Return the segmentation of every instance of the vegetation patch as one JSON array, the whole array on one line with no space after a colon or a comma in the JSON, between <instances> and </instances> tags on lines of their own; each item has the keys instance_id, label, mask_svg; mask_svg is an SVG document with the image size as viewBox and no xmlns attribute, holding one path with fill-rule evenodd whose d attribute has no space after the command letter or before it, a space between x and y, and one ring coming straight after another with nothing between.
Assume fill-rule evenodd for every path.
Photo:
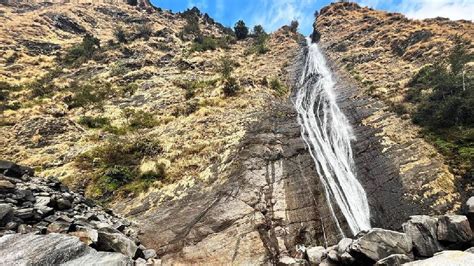
<instances>
[{"instance_id":1,"label":"vegetation patch","mask_svg":"<svg viewBox=\"0 0 474 266\"><path fill-rule=\"evenodd\" d=\"M410 87L405 99L415 105L415 109L412 115L413 122L423 127L425 137L432 141L439 150L450 159L460 168L472 173L474 159L473 155L474 141L474 73L466 64L474 60L474 55L468 51L469 42L456 36L454 47L447 58L424 67L415 74L409 83Z\"/></svg>"},{"instance_id":2,"label":"vegetation patch","mask_svg":"<svg viewBox=\"0 0 474 266\"><path fill-rule=\"evenodd\" d=\"M69 49L64 58L63 62L70 65L75 64L81 64L91 59L94 55L100 48L100 40L90 34L86 34L83 38L82 42Z\"/></svg>"},{"instance_id":3,"label":"vegetation patch","mask_svg":"<svg viewBox=\"0 0 474 266\"><path fill-rule=\"evenodd\" d=\"M122 137L113 137L105 143L88 152L77 157L76 162L79 168L92 172L92 182L88 188L88 193L91 197L107 200L116 192L129 192L136 193L146 188L155 181L164 179L166 175L165 167L160 164L146 172L140 172L140 166L143 160L156 158L163 150L159 142L153 139L145 137L134 139Z\"/></svg>"}]
</instances>

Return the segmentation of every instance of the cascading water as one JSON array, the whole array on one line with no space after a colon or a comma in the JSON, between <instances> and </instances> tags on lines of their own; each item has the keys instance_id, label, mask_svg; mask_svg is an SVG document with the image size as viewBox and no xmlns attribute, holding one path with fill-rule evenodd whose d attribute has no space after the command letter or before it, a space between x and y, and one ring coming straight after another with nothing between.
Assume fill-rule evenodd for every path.
<instances>
[{"instance_id":1,"label":"cascading water","mask_svg":"<svg viewBox=\"0 0 474 266\"><path fill-rule=\"evenodd\" d=\"M298 113L298 122L301 126L302 136L316 165L317 171L325 191L330 210L342 235L344 235L334 211L332 202L335 201L347 221L351 231L354 235L361 231L370 229L370 212L365 191L357 179L355 174L351 146L351 140L355 139L352 129L347 119L337 105L334 90L334 83L331 73L317 44L312 43L308 40L308 51L303 72L299 84L295 102L295 107Z\"/></svg>"}]
</instances>

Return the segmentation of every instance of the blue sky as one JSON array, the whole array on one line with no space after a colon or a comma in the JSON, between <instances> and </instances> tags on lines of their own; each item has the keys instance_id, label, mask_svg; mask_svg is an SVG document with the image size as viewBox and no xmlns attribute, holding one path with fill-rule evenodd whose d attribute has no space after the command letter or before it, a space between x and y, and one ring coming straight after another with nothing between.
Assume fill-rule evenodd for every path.
<instances>
[{"instance_id":1,"label":"blue sky","mask_svg":"<svg viewBox=\"0 0 474 266\"><path fill-rule=\"evenodd\" d=\"M309 34L312 29L313 13L331 2L330 0L150 0L154 5L177 12L196 6L203 12L207 13L216 20L227 26L233 26L237 20L243 19L249 27L258 24L262 24L267 31L272 31L290 22L292 20L297 18L300 23L300 31L305 34ZM474 20L474 0L361 0L356 0L359 4L379 9L402 13L411 18L419 19L439 16L446 17L453 19L463 19Z\"/></svg>"}]
</instances>

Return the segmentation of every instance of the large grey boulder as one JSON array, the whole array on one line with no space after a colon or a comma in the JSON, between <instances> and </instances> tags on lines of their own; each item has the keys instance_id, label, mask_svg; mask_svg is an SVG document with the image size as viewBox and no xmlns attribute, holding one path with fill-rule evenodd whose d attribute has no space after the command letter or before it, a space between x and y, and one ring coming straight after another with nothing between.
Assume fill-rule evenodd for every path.
<instances>
[{"instance_id":1,"label":"large grey boulder","mask_svg":"<svg viewBox=\"0 0 474 266\"><path fill-rule=\"evenodd\" d=\"M471 229L473 229L474 227L474 196L471 196L466 203L466 208L467 216L469 220L471 225Z\"/></svg>"},{"instance_id":2,"label":"large grey boulder","mask_svg":"<svg viewBox=\"0 0 474 266\"><path fill-rule=\"evenodd\" d=\"M433 257L428 259L416 261L404 264L402 265L406 266L445 266L443 265L450 266L472 266L474 261L474 254L466 252L458 251L445 251L438 253Z\"/></svg>"},{"instance_id":3,"label":"large grey boulder","mask_svg":"<svg viewBox=\"0 0 474 266\"><path fill-rule=\"evenodd\" d=\"M38 235L30 234L23 235L21 234L14 234L10 235L6 235L0 238L0 251L1 265L57 265L61 264L74 265L132 265L131 259L119 253L110 253L98 252L80 242L77 238L61 234Z\"/></svg>"},{"instance_id":4,"label":"large grey boulder","mask_svg":"<svg viewBox=\"0 0 474 266\"><path fill-rule=\"evenodd\" d=\"M410 256L412 255L412 242L410 238L406 234L388 230L376 228L369 231L364 235L356 240L354 242L351 246L351 253L357 253L362 254L369 258L375 262L394 254L402 254Z\"/></svg>"},{"instance_id":5,"label":"large grey boulder","mask_svg":"<svg viewBox=\"0 0 474 266\"><path fill-rule=\"evenodd\" d=\"M431 257L436 253L442 250L442 246L437 239L437 219L429 216L421 215L411 216L409 221L403 224L403 231L412 239L414 248L414 252L417 256L426 257Z\"/></svg>"},{"instance_id":6,"label":"large grey boulder","mask_svg":"<svg viewBox=\"0 0 474 266\"><path fill-rule=\"evenodd\" d=\"M115 229L109 227L106 227L98 229L98 241L97 246L99 250L104 251L114 251L119 252L125 255L134 258L137 252L138 246L134 242L119 231Z\"/></svg>"},{"instance_id":7,"label":"large grey boulder","mask_svg":"<svg viewBox=\"0 0 474 266\"><path fill-rule=\"evenodd\" d=\"M325 248L321 246L316 246L318 247L312 247L307 249L306 251L309 261L311 265L319 265L327 255L327 252Z\"/></svg>"},{"instance_id":8,"label":"large grey boulder","mask_svg":"<svg viewBox=\"0 0 474 266\"><path fill-rule=\"evenodd\" d=\"M438 240L443 241L460 244L461 243L465 243L471 241L473 237L473 234L468 220L466 216L458 215L446 215L440 217L438 221L437 234Z\"/></svg>"},{"instance_id":9,"label":"large grey boulder","mask_svg":"<svg viewBox=\"0 0 474 266\"><path fill-rule=\"evenodd\" d=\"M20 166L12 162L3 160L0 160L0 174L4 174L6 176L12 177L16 177L18 178L23 176L24 174L33 175L34 173L33 169L28 167Z\"/></svg>"},{"instance_id":10,"label":"large grey boulder","mask_svg":"<svg viewBox=\"0 0 474 266\"><path fill-rule=\"evenodd\" d=\"M399 266L407 262L409 262L413 261L413 259L403 254L393 254L383 259L378 261L375 265L378 266Z\"/></svg>"}]
</instances>

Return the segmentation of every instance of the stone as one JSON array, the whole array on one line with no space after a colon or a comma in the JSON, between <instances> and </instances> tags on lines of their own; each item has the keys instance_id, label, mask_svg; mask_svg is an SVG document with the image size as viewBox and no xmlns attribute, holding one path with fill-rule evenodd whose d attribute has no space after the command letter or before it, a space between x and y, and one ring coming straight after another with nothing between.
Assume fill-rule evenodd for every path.
<instances>
[{"instance_id":1,"label":"stone","mask_svg":"<svg viewBox=\"0 0 474 266\"><path fill-rule=\"evenodd\" d=\"M43 217L48 215L52 213L54 209L48 206L51 202L51 198L47 196L38 196L40 197L36 197L36 201L33 207L41 213Z\"/></svg>"},{"instance_id":2,"label":"stone","mask_svg":"<svg viewBox=\"0 0 474 266\"><path fill-rule=\"evenodd\" d=\"M5 225L5 229L8 230L16 231L18 227L18 223L16 222L15 222L11 221L13 222L9 222Z\"/></svg>"},{"instance_id":3,"label":"stone","mask_svg":"<svg viewBox=\"0 0 474 266\"><path fill-rule=\"evenodd\" d=\"M56 201L57 207L59 210L63 210L70 209L72 207L72 203L68 200L63 198L61 198Z\"/></svg>"},{"instance_id":4,"label":"stone","mask_svg":"<svg viewBox=\"0 0 474 266\"><path fill-rule=\"evenodd\" d=\"M16 234L4 236L0 238L0 256L2 265L95 265L132 265L131 259L119 253L114 253L98 252L82 243L76 238L71 236L60 234L37 235L31 234L22 235Z\"/></svg>"},{"instance_id":5,"label":"stone","mask_svg":"<svg viewBox=\"0 0 474 266\"><path fill-rule=\"evenodd\" d=\"M3 173L5 176L10 177L19 178L26 174L32 176L34 173L33 169L26 167L20 166L12 162L3 160L0 160L0 173Z\"/></svg>"},{"instance_id":6,"label":"stone","mask_svg":"<svg viewBox=\"0 0 474 266\"><path fill-rule=\"evenodd\" d=\"M10 221L12 218L13 210L10 204L0 204L0 226L3 226L10 222Z\"/></svg>"},{"instance_id":7,"label":"stone","mask_svg":"<svg viewBox=\"0 0 474 266\"><path fill-rule=\"evenodd\" d=\"M98 234L97 230L94 229L81 226L77 226L74 232L70 232L69 234L79 238L81 242L86 243L84 244L89 245L94 244L98 242Z\"/></svg>"},{"instance_id":8,"label":"stone","mask_svg":"<svg viewBox=\"0 0 474 266\"><path fill-rule=\"evenodd\" d=\"M465 252L472 253L474 254L474 247L473 247L466 249Z\"/></svg>"},{"instance_id":9,"label":"stone","mask_svg":"<svg viewBox=\"0 0 474 266\"><path fill-rule=\"evenodd\" d=\"M52 223L47 227L47 232L50 233L68 233L71 229L71 224L66 222L60 221L56 221Z\"/></svg>"},{"instance_id":10,"label":"stone","mask_svg":"<svg viewBox=\"0 0 474 266\"><path fill-rule=\"evenodd\" d=\"M466 216L458 215L446 215L440 217L438 221L437 234L439 241L444 241L454 243L465 243L471 241L473 234L468 220Z\"/></svg>"},{"instance_id":11,"label":"stone","mask_svg":"<svg viewBox=\"0 0 474 266\"><path fill-rule=\"evenodd\" d=\"M393 254L383 259L378 261L375 265L380 266L400 266L405 263L413 261L411 258L404 254Z\"/></svg>"},{"instance_id":12,"label":"stone","mask_svg":"<svg viewBox=\"0 0 474 266\"><path fill-rule=\"evenodd\" d=\"M415 255L423 257L431 257L436 253L442 250L442 246L437 239L437 219L429 216L422 215L416 216L411 216L409 221L408 221L402 225L404 232L411 238L413 242L414 250Z\"/></svg>"},{"instance_id":13,"label":"stone","mask_svg":"<svg viewBox=\"0 0 474 266\"><path fill-rule=\"evenodd\" d=\"M306 251L309 261L311 265L318 265L322 262L325 257L326 259L327 252L325 248L321 246L316 246L318 247L312 247L307 249Z\"/></svg>"},{"instance_id":14,"label":"stone","mask_svg":"<svg viewBox=\"0 0 474 266\"><path fill-rule=\"evenodd\" d=\"M145 249L147 250L143 250L144 259L147 259L145 260L156 258L157 255L155 250L153 249Z\"/></svg>"},{"instance_id":15,"label":"stone","mask_svg":"<svg viewBox=\"0 0 474 266\"><path fill-rule=\"evenodd\" d=\"M405 263L404 266L431 266L435 265L440 266L448 265L452 266L456 265L457 266L472 266L474 259L474 254L466 252L460 251L441 251L443 252L436 253L434 257L428 259L415 261L413 262Z\"/></svg>"},{"instance_id":16,"label":"stone","mask_svg":"<svg viewBox=\"0 0 474 266\"><path fill-rule=\"evenodd\" d=\"M412 241L406 234L388 230L376 228L369 230L366 234L355 240L351 246L351 251L362 254L375 262L376 262L393 254L398 254L411 255L412 247Z\"/></svg>"},{"instance_id":17,"label":"stone","mask_svg":"<svg viewBox=\"0 0 474 266\"><path fill-rule=\"evenodd\" d=\"M280 258L279 261L277 265L284 266L290 266L305 265L308 263L304 260L292 258L288 256L285 255Z\"/></svg>"},{"instance_id":18,"label":"stone","mask_svg":"<svg viewBox=\"0 0 474 266\"><path fill-rule=\"evenodd\" d=\"M350 246L353 242L353 240L349 238L342 238L338 243L337 247L338 253L342 254L347 251L348 251Z\"/></svg>"},{"instance_id":19,"label":"stone","mask_svg":"<svg viewBox=\"0 0 474 266\"><path fill-rule=\"evenodd\" d=\"M355 262L355 259L349 252L345 252L340 255L340 260L342 263L343 264L349 265Z\"/></svg>"},{"instance_id":20,"label":"stone","mask_svg":"<svg viewBox=\"0 0 474 266\"><path fill-rule=\"evenodd\" d=\"M0 190L5 189L3 190L13 189L15 188L15 184L11 183L10 181L4 180L0 180Z\"/></svg>"},{"instance_id":21,"label":"stone","mask_svg":"<svg viewBox=\"0 0 474 266\"><path fill-rule=\"evenodd\" d=\"M473 196L469 198L466 203L467 207L467 212L470 213L474 213L474 196Z\"/></svg>"},{"instance_id":22,"label":"stone","mask_svg":"<svg viewBox=\"0 0 474 266\"><path fill-rule=\"evenodd\" d=\"M142 265L147 265L147 261L146 260L142 258L139 258L135 260L135 266Z\"/></svg>"},{"instance_id":23,"label":"stone","mask_svg":"<svg viewBox=\"0 0 474 266\"><path fill-rule=\"evenodd\" d=\"M20 234L25 234L30 233L34 230L33 229L31 225L21 224L20 224L17 229L17 232Z\"/></svg>"},{"instance_id":24,"label":"stone","mask_svg":"<svg viewBox=\"0 0 474 266\"><path fill-rule=\"evenodd\" d=\"M112 250L133 258L137 252L138 246L131 240L117 230L109 227L106 227L98 229L98 241L97 245L99 250L104 251L108 251Z\"/></svg>"},{"instance_id":25,"label":"stone","mask_svg":"<svg viewBox=\"0 0 474 266\"><path fill-rule=\"evenodd\" d=\"M330 250L327 255L327 256L331 261L335 262L339 262L339 259L337 251L333 249L334 250Z\"/></svg>"},{"instance_id":26,"label":"stone","mask_svg":"<svg viewBox=\"0 0 474 266\"><path fill-rule=\"evenodd\" d=\"M23 209L19 209L14 211L14 215L19 218L23 220L27 220L33 217L34 215L34 209L32 208L25 208Z\"/></svg>"}]
</instances>

